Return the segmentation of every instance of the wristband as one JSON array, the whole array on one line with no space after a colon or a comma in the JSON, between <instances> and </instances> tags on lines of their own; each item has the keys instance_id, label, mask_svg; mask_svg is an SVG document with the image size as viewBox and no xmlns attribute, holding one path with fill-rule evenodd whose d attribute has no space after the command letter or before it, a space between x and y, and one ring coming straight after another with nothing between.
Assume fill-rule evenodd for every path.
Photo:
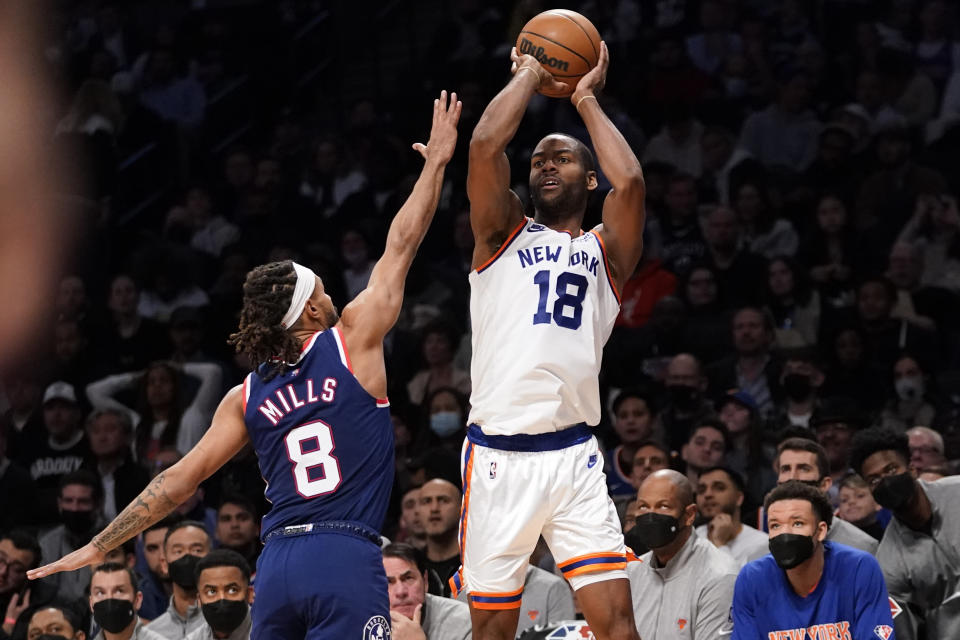
<instances>
[{"instance_id":1,"label":"wristband","mask_svg":"<svg viewBox=\"0 0 960 640\"><path fill-rule=\"evenodd\" d=\"M582 97L576 102L575 108L579 111L580 104L584 101L584 100L593 98L592 99L596 100L596 96L594 95L587 95Z\"/></svg>"},{"instance_id":2,"label":"wristband","mask_svg":"<svg viewBox=\"0 0 960 640\"><path fill-rule=\"evenodd\" d=\"M17 621L17 618L8 617L4 619L4 625L15 625Z\"/></svg>"}]
</instances>

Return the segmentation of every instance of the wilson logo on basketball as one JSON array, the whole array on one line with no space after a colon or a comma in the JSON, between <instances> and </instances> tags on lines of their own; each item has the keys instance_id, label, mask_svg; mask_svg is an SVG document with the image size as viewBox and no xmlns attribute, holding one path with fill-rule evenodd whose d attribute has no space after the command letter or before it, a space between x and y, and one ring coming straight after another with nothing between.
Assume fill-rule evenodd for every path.
<instances>
[{"instance_id":1,"label":"wilson logo on basketball","mask_svg":"<svg viewBox=\"0 0 960 640\"><path fill-rule=\"evenodd\" d=\"M519 50L520 54L528 54L537 59L540 64L548 67L562 71L569 71L569 62L553 57L546 56L544 47L535 45L525 38L521 38Z\"/></svg>"}]
</instances>

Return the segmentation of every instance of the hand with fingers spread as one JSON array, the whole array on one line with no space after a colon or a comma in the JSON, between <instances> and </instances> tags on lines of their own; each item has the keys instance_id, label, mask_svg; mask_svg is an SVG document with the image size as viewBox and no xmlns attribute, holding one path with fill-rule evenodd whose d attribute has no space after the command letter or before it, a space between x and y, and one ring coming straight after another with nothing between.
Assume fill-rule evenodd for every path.
<instances>
[{"instance_id":1,"label":"hand with fingers spread","mask_svg":"<svg viewBox=\"0 0 960 640\"><path fill-rule=\"evenodd\" d=\"M457 93L451 93L449 99L445 90L441 94L439 99L435 99L433 110L433 119L430 137L426 145L418 142L413 144L413 149L417 151L428 161L432 161L445 166L451 159L456 146L457 136L457 125L462 109L462 103L457 100Z\"/></svg>"},{"instance_id":2,"label":"hand with fingers spread","mask_svg":"<svg viewBox=\"0 0 960 640\"><path fill-rule=\"evenodd\" d=\"M523 72L526 75L530 75L536 79L536 90L541 93L550 94L565 94L569 89L567 85L556 80L550 72L544 69L538 60L531 55L518 53L515 46L511 51L511 73L516 76L521 69L528 70Z\"/></svg>"},{"instance_id":3,"label":"hand with fingers spread","mask_svg":"<svg viewBox=\"0 0 960 640\"><path fill-rule=\"evenodd\" d=\"M596 66L579 80L570 99L574 106L579 106L580 101L588 97L595 97L598 92L602 90L605 84L607 72L609 65L609 52L605 42L601 42L599 58Z\"/></svg>"},{"instance_id":4,"label":"hand with fingers spread","mask_svg":"<svg viewBox=\"0 0 960 640\"><path fill-rule=\"evenodd\" d=\"M29 580L36 580L59 572L72 571L84 567L98 565L104 562L106 554L102 551L92 542L54 562L26 572Z\"/></svg>"},{"instance_id":5,"label":"hand with fingers spread","mask_svg":"<svg viewBox=\"0 0 960 640\"><path fill-rule=\"evenodd\" d=\"M416 607L412 620L401 613L394 610L390 610L392 633L393 640L426 640L426 636L422 628L421 623L422 604Z\"/></svg>"}]
</instances>

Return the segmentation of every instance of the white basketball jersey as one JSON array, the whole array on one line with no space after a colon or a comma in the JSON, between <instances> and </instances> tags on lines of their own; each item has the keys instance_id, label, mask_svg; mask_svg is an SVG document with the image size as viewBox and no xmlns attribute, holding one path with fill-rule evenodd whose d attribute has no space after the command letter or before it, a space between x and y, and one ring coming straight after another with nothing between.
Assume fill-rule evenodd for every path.
<instances>
[{"instance_id":1,"label":"white basketball jersey","mask_svg":"<svg viewBox=\"0 0 960 640\"><path fill-rule=\"evenodd\" d=\"M470 273L472 336L472 386L470 423L478 424L487 435L534 434L555 431L583 422L596 426L601 414L598 379L604 345L614 325L620 305L599 234L592 231L577 237L545 227L527 218L511 234L499 251L484 265Z\"/></svg>"}]
</instances>

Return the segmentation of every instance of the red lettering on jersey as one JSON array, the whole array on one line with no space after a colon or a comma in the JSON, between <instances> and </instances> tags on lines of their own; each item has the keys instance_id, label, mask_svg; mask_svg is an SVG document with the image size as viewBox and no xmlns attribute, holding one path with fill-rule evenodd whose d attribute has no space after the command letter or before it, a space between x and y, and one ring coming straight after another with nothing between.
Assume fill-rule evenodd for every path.
<instances>
[{"instance_id":1,"label":"red lettering on jersey","mask_svg":"<svg viewBox=\"0 0 960 640\"><path fill-rule=\"evenodd\" d=\"M328 403L333 401L335 396L335 391L337 384L337 379L327 377L323 382L322 388L323 390L320 397L323 400Z\"/></svg>"},{"instance_id":2,"label":"red lettering on jersey","mask_svg":"<svg viewBox=\"0 0 960 640\"><path fill-rule=\"evenodd\" d=\"M275 426L279 423L278 422L284 415L282 411L268 399L259 407L259 411Z\"/></svg>"},{"instance_id":3,"label":"red lettering on jersey","mask_svg":"<svg viewBox=\"0 0 960 640\"><path fill-rule=\"evenodd\" d=\"M588 625L584 625L579 630L581 637L586 638L592 638L594 637Z\"/></svg>"},{"instance_id":4,"label":"red lettering on jersey","mask_svg":"<svg viewBox=\"0 0 960 640\"><path fill-rule=\"evenodd\" d=\"M841 640L852 640L849 629L850 625L849 621L843 621L838 624Z\"/></svg>"},{"instance_id":5,"label":"red lettering on jersey","mask_svg":"<svg viewBox=\"0 0 960 640\"><path fill-rule=\"evenodd\" d=\"M299 408L305 405L306 403L298 399L295 392L294 388L292 384L287 384L287 390L294 408L295 409Z\"/></svg>"},{"instance_id":6,"label":"red lettering on jersey","mask_svg":"<svg viewBox=\"0 0 960 640\"><path fill-rule=\"evenodd\" d=\"M307 402L313 403L318 401L319 399L314 393L313 379L308 379L306 383L307 389Z\"/></svg>"}]
</instances>

